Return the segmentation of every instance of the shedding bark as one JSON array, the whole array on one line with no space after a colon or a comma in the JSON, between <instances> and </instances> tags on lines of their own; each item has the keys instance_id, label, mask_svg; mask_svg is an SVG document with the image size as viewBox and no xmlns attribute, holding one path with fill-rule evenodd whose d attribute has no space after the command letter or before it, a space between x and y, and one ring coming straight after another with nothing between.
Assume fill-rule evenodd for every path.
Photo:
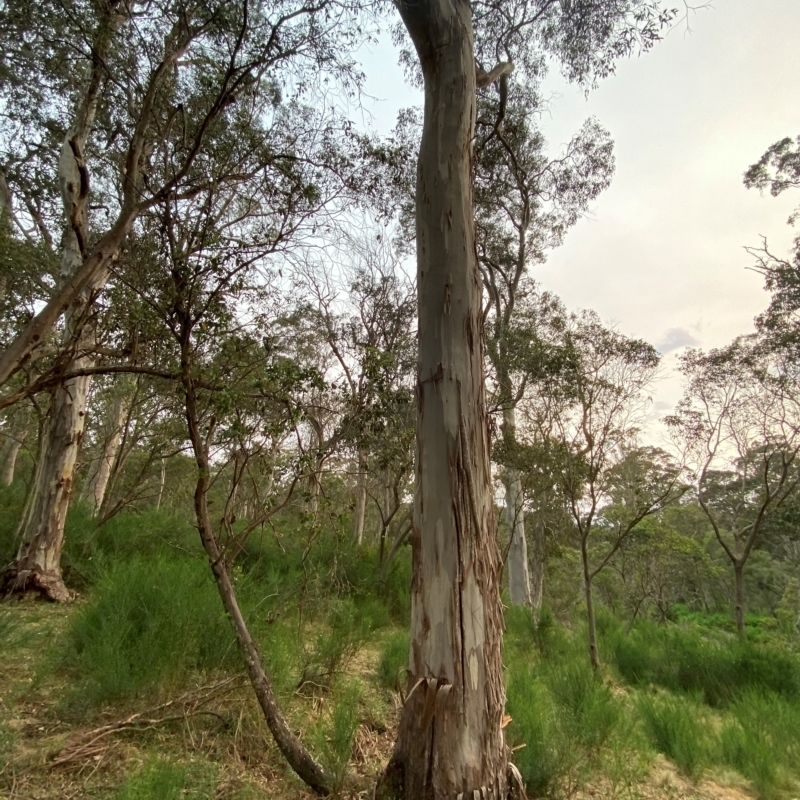
<instances>
[{"instance_id":1,"label":"shedding bark","mask_svg":"<svg viewBox=\"0 0 800 800\"><path fill-rule=\"evenodd\" d=\"M64 537L64 526L74 483L75 469L84 431L87 398L91 376L81 375L66 381L55 389L50 411L50 420L34 487L31 512L16 559L8 568L4 582L8 592L37 591L48 599L61 602L69 600L70 594L63 582L60 563ZM68 285L83 268L89 237L88 209L89 173L83 154L94 122L101 83L104 72L103 61L113 34L125 19L114 12L115 4L108 4L108 13L99 23L92 42L95 55L88 66L84 89L77 105L73 121L63 140L58 163L58 179L65 222L60 265L61 286ZM108 272L101 267L83 283L83 290L75 295L66 310L63 339L65 346L78 340L94 292L104 285ZM88 356L78 356L68 365L67 372L77 372L92 366L93 360Z\"/></svg>"},{"instance_id":2,"label":"shedding bark","mask_svg":"<svg viewBox=\"0 0 800 800\"><path fill-rule=\"evenodd\" d=\"M89 483L88 492L88 498L93 510L94 516L98 515L103 504L113 466L119 449L124 427L129 411L132 397L128 395L120 395L115 400L111 415L111 426L95 471Z\"/></svg>"},{"instance_id":3,"label":"shedding bark","mask_svg":"<svg viewBox=\"0 0 800 800\"><path fill-rule=\"evenodd\" d=\"M502 728L504 697L501 650L500 558L495 539L483 373L483 338L480 279L475 248L471 166L476 104L471 8L468 3L424 0L397 6L419 54L425 82L425 110L416 189L417 273L419 324L417 450L413 543L412 613L409 688L392 757L376 789L376 798L425 800L482 797L497 800L506 796L507 755Z\"/></svg>"}]
</instances>

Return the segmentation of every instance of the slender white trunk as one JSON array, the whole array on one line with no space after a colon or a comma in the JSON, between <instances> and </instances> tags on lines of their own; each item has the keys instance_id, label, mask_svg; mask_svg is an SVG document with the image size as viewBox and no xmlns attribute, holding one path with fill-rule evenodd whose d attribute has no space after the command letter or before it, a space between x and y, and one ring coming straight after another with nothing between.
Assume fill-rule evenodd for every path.
<instances>
[{"instance_id":1,"label":"slender white trunk","mask_svg":"<svg viewBox=\"0 0 800 800\"><path fill-rule=\"evenodd\" d=\"M159 492L157 502L157 509L161 507L163 496L165 484L166 468L166 458L162 456L161 461L160 479L159 488Z\"/></svg>"},{"instance_id":2,"label":"slender white trunk","mask_svg":"<svg viewBox=\"0 0 800 800\"><path fill-rule=\"evenodd\" d=\"M358 469L356 489L356 500L354 520L354 537L355 541L358 545L362 544L363 539L367 498L367 484L366 461L365 454L359 451L358 458Z\"/></svg>"},{"instance_id":3,"label":"slender white trunk","mask_svg":"<svg viewBox=\"0 0 800 800\"><path fill-rule=\"evenodd\" d=\"M533 545L530 562L531 566L530 576L531 594L531 604L535 611L541 609L543 598L544 570L545 542L545 527L541 512L534 517Z\"/></svg>"},{"instance_id":4,"label":"slender white trunk","mask_svg":"<svg viewBox=\"0 0 800 800\"><path fill-rule=\"evenodd\" d=\"M506 490L505 505L505 519L510 535L510 542L507 561L510 603L515 606L532 606L532 599L528 560L528 551L525 533L525 526L522 485L519 470L510 467L506 471L505 486ZM513 441L515 437L516 421L516 411L512 405L503 410L503 436Z\"/></svg>"},{"instance_id":5,"label":"slender white trunk","mask_svg":"<svg viewBox=\"0 0 800 800\"><path fill-rule=\"evenodd\" d=\"M21 429L16 429L6 437L0 457L0 462L2 462L2 475L0 479L3 485L8 486L12 485L14 479L16 464L19 452L27 436L28 430L23 428Z\"/></svg>"},{"instance_id":6,"label":"slender white trunk","mask_svg":"<svg viewBox=\"0 0 800 800\"><path fill-rule=\"evenodd\" d=\"M131 397L125 395L121 395L116 398L111 415L111 427L99 461L89 486L89 500L93 509L93 514L97 515L102 507L113 465L117 455L125 423L130 406Z\"/></svg>"}]
</instances>

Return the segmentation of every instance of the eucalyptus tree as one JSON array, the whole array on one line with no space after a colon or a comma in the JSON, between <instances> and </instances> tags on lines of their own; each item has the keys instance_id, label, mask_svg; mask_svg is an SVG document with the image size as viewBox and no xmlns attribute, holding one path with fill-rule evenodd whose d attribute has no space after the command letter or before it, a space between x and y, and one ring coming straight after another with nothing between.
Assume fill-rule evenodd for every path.
<instances>
[{"instance_id":1,"label":"eucalyptus tree","mask_svg":"<svg viewBox=\"0 0 800 800\"><path fill-rule=\"evenodd\" d=\"M25 161L16 151L32 148L47 122L63 130L57 169L64 225L58 286L39 312L25 325L0 358L0 384L28 363L64 312L62 340L51 370L61 382L55 386L42 466L37 475L36 498L17 559L6 572L6 585L13 590L34 589L55 600L69 598L58 568L64 527L82 437L87 393L96 355L92 302L119 260L120 248L139 216L168 198L193 203L208 186L237 186L252 180L259 172L258 158L234 148L230 133L237 131L263 157L258 118L280 103L281 93L328 74L355 86L349 45L362 36L349 7L286 1L225 3L165 2L122 3L111 0L100 3L78 3L67 13L55 3L51 12L26 17L13 3L3 9L10 64L27 73L28 84L12 83L7 100L11 109L22 108L33 92L53 119L22 119L22 145L8 132L9 161Z\"/></svg>"},{"instance_id":2,"label":"eucalyptus tree","mask_svg":"<svg viewBox=\"0 0 800 800\"><path fill-rule=\"evenodd\" d=\"M568 351L567 366L559 375L528 386L529 399L524 408L527 427L560 443L557 478L573 523L580 553L588 629L588 648L593 669L599 669L593 591L593 583L643 519L677 499L684 492L680 468L665 452L640 447L635 439L647 404L647 391L659 364L659 355L649 343L625 336L603 325L594 313L572 314L563 328L563 341Z\"/></svg>"},{"instance_id":3,"label":"eucalyptus tree","mask_svg":"<svg viewBox=\"0 0 800 800\"><path fill-rule=\"evenodd\" d=\"M386 525L399 508L400 485L410 466L407 443L409 419L405 411L411 404L410 395L414 340L413 330L414 304L411 284L403 273L384 230L374 227L361 236L346 233L341 241L327 248L322 264L307 260L298 271L297 289L300 293L300 316L305 326L314 331L328 355L328 382L338 390L328 393L329 402L337 408L336 432L328 441L353 452L355 490L353 536L357 543L362 543L368 499L378 486L378 493L385 496L376 502L385 536Z\"/></svg>"},{"instance_id":4,"label":"eucalyptus tree","mask_svg":"<svg viewBox=\"0 0 800 800\"><path fill-rule=\"evenodd\" d=\"M438 798L474 795L505 797L507 756L502 729L504 699L501 658L502 618L499 589L500 561L495 540L486 407L484 399L482 289L475 248L472 175L476 93L516 69L534 82L549 53L561 61L568 77L588 84L613 69L614 59L640 44L652 44L669 15L650 2L458 2L422 0L397 6L416 53L424 87L424 119L418 159L415 206L419 351L417 369L418 414L409 693L403 711L394 753L378 788L377 797Z\"/></svg>"},{"instance_id":5,"label":"eucalyptus tree","mask_svg":"<svg viewBox=\"0 0 800 800\"><path fill-rule=\"evenodd\" d=\"M194 506L199 534L257 698L279 748L300 777L319 793L328 792L329 780L283 719L235 594L229 570L247 536L286 503L300 480L303 460L299 459L281 481L266 482L251 497L251 509L243 528L232 525L237 492L255 472L262 476L277 465L274 458L286 436L296 432L302 418L302 396L323 381L318 372L285 355L272 334L271 317L265 309L276 306L275 284L286 249L313 233L315 221L342 189L343 156L329 147L330 122L323 113L277 105L257 123L247 115L247 128L227 130L228 147L252 165L253 180L237 186L207 180L207 187L191 204L178 198L168 198L141 217L143 254L135 260L129 279L169 336L159 351L160 363L141 364L140 371L176 380L181 390L186 431L196 463ZM208 495L218 477L231 471L214 468L219 461L231 464L233 476L220 522L212 520Z\"/></svg>"},{"instance_id":6,"label":"eucalyptus tree","mask_svg":"<svg viewBox=\"0 0 800 800\"><path fill-rule=\"evenodd\" d=\"M512 449L516 434L516 404L525 391L525 376L512 375L510 348L514 347L511 330L519 301L523 304L532 291L528 271L532 265L545 259L546 250L561 245L565 234L598 195L609 185L614 170L613 146L607 132L593 120L589 120L567 146L561 157L551 161L545 154L543 138L537 129L538 101L530 88L521 86L512 77L502 102L506 105L499 125L500 108L487 97L478 106L475 181L476 223L478 258L486 294L487 353L492 367L495 388L492 401L502 415L501 433L506 449ZM534 605L529 574L521 474L511 464L504 469L505 497L505 520L511 538L507 558L510 602L515 605ZM537 559L534 568L537 573L536 600L541 601L541 562ZM543 549L536 547L537 557Z\"/></svg>"},{"instance_id":7,"label":"eucalyptus tree","mask_svg":"<svg viewBox=\"0 0 800 800\"><path fill-rule=\"evenodd\" d=\"M800 234L795 239L792 252L788 257L779 256L770 251L766 239L760 248L747 248L756 259L755 268L765 277L765 287L772 296L768 309L756 318L756 327L773 348L787 350L796 361L800 350ZM800 135L795 142L787 137L773 144L756 163L750 166L744 176L744 183L747 188L769 189L772 196L777 196L787 190L800 188ZM794 224L800 215L800 206L789 217L788 224Z\"/></svg>"},{"instance_id":8,"label":"eucalyptus tree","mask_svg":"<svg viewBox=\"0 0 800 800\"><path fill-rule=\"evenodd\" d=\"M57 130L63 138L50 174L57 175L65 212L67 234L62 256L69 252L68 275L42 308L11 342L0 358L0 386L26 362L71 304L110 267L138 215L169 197L192 198L203 188L193 167L213 154L212 132L225 122L230 107L249 101L249 112L256 115L258 102L269 103L291 85L302 90L329 75L353 87L358 77L350 54L365 36L364 19L357 19L353 5L323 2L311 5L291 0L240 0L236 3L144 0L131 3L108 0L99 3L75 2L67 9L55 1L49 9L37 4L35 14L27 3L7 3L2 10L6 108L20 111L19 119L9 114L4 162L21 163L40 155L51 159L41 131ZM94 214L90 221L90 179L94 168L99 177L107 168L109 184L101 194L106 219ZM155 179L153 165L169 159L171 170ZM216 176L228 183L242 180L240 172ZM44 120L30 108L47 111Z\"/></svg>"},{"instance_id":9,"label":"eucalyptus tree","mask_svg":"<svg viewBox=\"0 0 800 800\"><path fill-rule=\"evenodd\" d=\"M745 622L745 573L750 557L785 504L794 497L800 478L800 389L796 360L763 345L758 336L738 338L727 347L705 353L698 350L690 350L682 358L681 367L686 383L684 395L674 414L667 420L692 469L697 500L713 530L715 538L733 568L735 587L734 611L737 630L743 634Z\"/></svg>"}]
</instances>

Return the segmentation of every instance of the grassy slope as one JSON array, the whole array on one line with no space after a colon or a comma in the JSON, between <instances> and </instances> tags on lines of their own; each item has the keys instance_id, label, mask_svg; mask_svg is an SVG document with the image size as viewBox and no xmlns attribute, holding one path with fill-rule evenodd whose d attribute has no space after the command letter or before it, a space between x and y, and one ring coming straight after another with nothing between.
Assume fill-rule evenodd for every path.
<instances>
[{"instance_id":1,"label":"grassy slope","mask_svg":"<svg viewBox=\"0 0 800 800\"><path fill-rule=\"evenodd\" d=\"M73 527L68 562L82 597L66 609L28 601L0 606L0 798L136 800L146 798L301 798L307 795L277 753L240 671L236 652L211 581L187 525L164 514L123 518L97 536ZM730 633L696 619L665 627L642 622L629 632L611 616L600 615L601 653L606 665L600 679L590 673L580 621L565 627L545 615L537 626L524 612L507 612L508 740L532 796L788 800L800 796L800 659L778 638L740 643ZM289 519L282 539L271 535L253 543L236 573L236 584L291 724L341 782L341 797L366 797L392 746L407 652L407 560L383 587L375 584L374 552L352 550L345 537L315 535L313 554L299 567L306 544ZM87 523L77 514L72 526Z\"/></svg>"}]
</instances>

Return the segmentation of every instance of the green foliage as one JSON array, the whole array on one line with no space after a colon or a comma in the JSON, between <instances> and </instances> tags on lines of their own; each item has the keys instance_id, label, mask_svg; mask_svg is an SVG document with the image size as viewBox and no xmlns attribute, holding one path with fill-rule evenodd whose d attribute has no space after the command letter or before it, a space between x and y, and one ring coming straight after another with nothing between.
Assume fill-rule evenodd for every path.
<instances>
[{"instance_id":1,"label":"green foliage","mask_svg":"<svg viewBox=\"0 0 800 800\"><path fill-rule=\"evenodd\" d=\"M517 668L511 670L508 680L506 709L512 720L508 730L509 742L515 749L511 759L519 770L527 790L536 797L551 789L563 775L568 755L559 739L553 701L544 686L536 681L532 670Z\"/></svg>"},{"instance_id":2,"label":"green foliage","mask_svg":"<svg viewBox=\"0 0 800 800\"><path fill-rule=\"evenodd\" d=\"M274 609L285 608L287 600L295 599L302 603L304 610L313 614L326 612L331 597L351 597L371 620L371 626L376 629L393 622L404 625L409 623L411 572L409 548L401 549L386 576L382 577L377 565L377 552L373 547L355 545L348 527L315 530L299 513L287 512L274 521L275 533L251 538L237 564L241 565L242 571L264 594L275 596Z\"/></svg>"},{"instance_id":3,"label":"green foliage","mask_svg":"<svg viewBox=\"0 0 800 800\"><path fill-rule=\"evenodd\" d=\"M739 698L731 708L731 717L726 720L719 737L720 758L725 763L734 768L751 781L761 798L770 798L774 796L780 782L781 773L800 764L800 706L786 703L783 699L773 694L759 691L751 691Z\"/></svg>"},{"instance_id":4,"label":"green foliage","mask_svg":"<svg viewBox=\"0 0 800 800\"><path fill-rule=\"evenodd\" d=\"M676 764L683 773L694 779L699 777L707 761L706 746L707 728L700 706L688 699L677 696L665 696L645 695L639 698L637 705L646 727L647 732L654 746Z\"/></svg>"},{"instance_id":5,"label":"green foliage","mask_svg":"<svg viewBox=\"0 0 800 800\"><path fill-rule=\"evenodd\" d=\"M505 655L507 667L507 712L512 719L507 731L511 746L515 748L512 760L519 770L529 792L536 796L551 793L560 787L567 791L579 786L600 763L616 753L622 762L626 758L620 754L630 748L620 735L623 718L623 707L600 677L594 675L586 657L583 638L557 625L548 613L540 614L538 622L525 610L511 608L506 615L507 633Z\"/></svg>"},{"instance_id":6,"label":"green foliage","mask_svg":"<svg viewBox=\"0 0 800 800\"><path fill-rule=\"evenodd\" d=\"M333 599L325 623L320 627L314 639L313 645L304 651L300 686L309 683L318 686L327 686L347 668L364 644L370 633L370 619L361 613L361 609L351 599Z\"/></svg>"},{"instance_id":7,"label":"green foliage","mask_svg":"<svg viewBox=\"0 0 800 800\"><path fill-rule=\"evenodd\" d=\"M788 699L800 698L800 658L778 645L756 643L731 636L716 641L709 636L702 636L697 630L673 625L659 626L649 622L641 622L627 635L614 634L611 638L608 649L616 669L625 680L636 686L656 685L670 690L701 694L708 704L716 707L725 706L746 691L755 688L772 691Z\"/></svg>"},{"instance_id":8,"label":"green foliage","mask_svg":"<svg viewBox=\"0 0 800 800\"><path fill-rule=\"evenodd\" d=\"M0 651L6 651L13 642L15 634L19 627L18 621L12 613L5 607L0 607Z\"/></svg>"},{"instance_id":9,"label":"green foliage","mask_svg":"<svg viewBox=\"0 0 800 800\"><path fill-rule=\"evenodd\" d=\"M586 658L572 660L564 664L552 664L546 672L545 680L559 712L559 724L565 738L591 750L596 750L605 745L620 719L620 708L608 686L591 669Z\"/></svg>"},{"instance_id":10,"label":"green foliage","mask_svg":"<svg viewBox=\"0 0 800 800\"><path fill-rule=\"evenodd\" d=\"M10 759L15 741L15 736L13 731L0 721L0 779L2 776Z\"/></svg>"},{"instance_id":11,"label":"green foliage","mask_svg":"<svg viewBox=\"0 0 800 800\"><path fill-rule=\"evenodd\" d=\"M157 558L135 558L112 566L100 576L89 601L78 609L72 618L64 640L61 663L74 678L67 700L72 708L90 710L105 704L129 700L142 695L184 685L195 672L204 672L235 663L236 655L229 624L225 618L207 566L198 560Z\"/></svg>"},{"instance_id":12,"label":"green foliage","mask_svg":"<svg viewBox=\"0 0 800 800\"><path fill-rule=\"evenodd\" d=\"M20 518L25 500L25 487L22 481L17 480L10 486L0 486L0 562L4 565L10 562L14 557L18 544L14 535Z\"/></svg>"},{"instance_id":13,"label":"green foliage","mask_svg":"<svg viewBox=\"0 0 800 800\"><path fill-rule=\"evenodd\" d=\"M403 677L403 669L407 668L409 659L410 639L408 631L404 630L394 630L386 637L381 648L377 671L378 680L381 686L387 689L396 689L404 684Z\"/></svg>"},{"instance_id":14,"label":"green foliage","mask_svg":"<svg viewBox=\"0 0 800 800\"><path fill-rule=\"evenodd\" d=\"M353 681L347 683L337 691L334 700L335 704L328 724L321 726L316 732L315 740L322 764L332 779L332 787L335 795L340 791L347 773L347 769L360 719L359 707L362 691L358 683Z\"/></svg>"},{"instance_id":15,"label":"green foliage","mask_svg":"<svg viewBox=\"0 0 800 800\"><path fill-rule=\"evenodd\" d=\"M113 800L155 800L212 800L216 795L215 776L209 765L187 764L178 764L155 758L146 763L140 770L129 775L118 792L113 796Z\"/></svg>"},{"instance_id":16,"label":"green foliage","mask_svg":"<svg viewBox=\"0 0 800 800\"><path fill-rule=\"evenodd\" d=\"M151 508L141 512L129 512L116 515L99 528L87 504L72 503L67 520L62 565L65 579L74 588L85 589L94 584L105 572L110 565L137 558L174 558L188 553L203 556L197 530L190 525L185 517L177 515L173 510Z\"/></svg>"}]
</instances>

